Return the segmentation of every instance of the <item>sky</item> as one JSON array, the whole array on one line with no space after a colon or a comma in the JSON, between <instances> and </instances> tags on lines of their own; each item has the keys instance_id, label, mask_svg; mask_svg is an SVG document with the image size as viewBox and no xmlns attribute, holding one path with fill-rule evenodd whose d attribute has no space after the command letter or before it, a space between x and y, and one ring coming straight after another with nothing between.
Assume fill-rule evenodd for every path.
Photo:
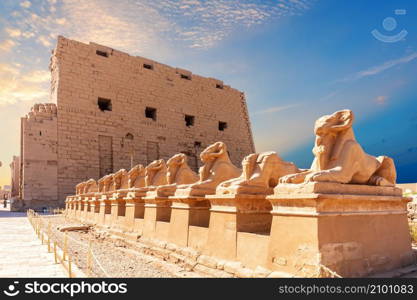
<instances>
[{"instance_id":1,"label":"sky","mask_svg":"<svg viewBox=\"0 0 417 300\"><path fill-rule=\"evenodd\" d=\"M10 183L10 163L13 155L19 155L20 118L26 114L35 102L49 102L50 75L48 69L51 52L59 35L85 42L95 42L136 55L144 56L169 65L190 70L196 74L220 79L233 87L245 92L248 105L257 152L274 150L284 159L295 162L300 168L308 168L313 158L311 151L314 141L313 125L318 117L347 107L355 112L354 132L365 151L373 155L388 155L394 158L398 174L398 182L417 182L417 90L417 0L357 0L345 1L323 0L176 0L31 0L0 0L0 149L0 186Z\"/></svg>"}]
</instances>

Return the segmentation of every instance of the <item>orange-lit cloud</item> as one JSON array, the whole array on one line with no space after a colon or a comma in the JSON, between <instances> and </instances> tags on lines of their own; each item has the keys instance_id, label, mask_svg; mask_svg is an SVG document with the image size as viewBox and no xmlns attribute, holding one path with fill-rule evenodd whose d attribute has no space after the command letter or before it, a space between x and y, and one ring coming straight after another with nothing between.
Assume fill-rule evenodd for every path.
<instances>
[{"instance_id":1,"label":"orange-lit cloud","mask_svg":"<svg viewBox=\"0 0 417 300\"><path fill-rule=\"evenodd\" d=\"M38 100L44 102L48 99L49 95L47 86L50 76L49 72L45 70L36 70L25 73L21 71L19 65L5 64L0 64L0 105L12 104L21 101L33 101Z\"/></svg>"},{"instance_id":2,"label":"orange-lit cloud","mask_svg":"<svg viewBox=\"0 0 417 300\"><path fill-rule=\"evenodd\" d=\"M16 46L17 43L14 41L10 39L7 39L1 42L0 43L0 51L8 52L15 46Z\"/></svg>"}]
</instances>

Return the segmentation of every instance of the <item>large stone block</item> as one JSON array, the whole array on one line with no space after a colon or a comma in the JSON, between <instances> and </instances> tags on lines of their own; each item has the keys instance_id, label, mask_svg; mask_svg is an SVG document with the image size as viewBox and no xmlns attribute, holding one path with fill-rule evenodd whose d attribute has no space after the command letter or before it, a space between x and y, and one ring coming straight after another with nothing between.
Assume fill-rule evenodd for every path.
<instances>
[{"instance_id":1,"label":"large stone block","mask_svg":"<svg viewBox=\"0 0 417 300\"><path fill-rule=\"evenodd\" d=\"M274 270L305 277L329 276L356 277L382 272L406 266L413 262L413 257L407 219L406 206L409 199L402 197L401 190L393 187L382 187L320 182L299 185L295 184L278 185L275 189L275 194L267 197L273 207L272 213L273 217L268 254L268 268Z\"/></svg>"}]
</instances>

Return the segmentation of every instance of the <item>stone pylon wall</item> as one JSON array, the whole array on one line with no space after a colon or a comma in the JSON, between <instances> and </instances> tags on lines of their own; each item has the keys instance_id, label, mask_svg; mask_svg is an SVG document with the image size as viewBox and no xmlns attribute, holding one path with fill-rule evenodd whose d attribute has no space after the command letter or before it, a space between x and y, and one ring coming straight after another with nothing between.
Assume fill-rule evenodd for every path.
<instances>
[{"instance_id":1,"label":"stone pylon wall","mask_svg":"<svg viewBox=\"0 0 417 300\"><path fill-rule=\"evenodd\" d=\"M190 166L196 169L200 166L199 153L208 145L219 140L228 144L228 151L233 162L238 165L245 155L255 152L245 98L243 93L224 84L217 79L201 77L186 70L175 68L141 57L137 57L103 46L92 43L87 44L59 37L57 46L53 53L50 67L52 74L51 99L57 101L58 111L58 199L63 203L65 197L74 193L74 185L89 178L97 179L103 176L103 172L111 173L122 168L128 169L138 163L146 164L155 159L162 158L166 159L176 153L186 153L189 157ZM111 102L111 110L101 110L98 105L98 97ZM146 107L156 109L156 117L152 119L145 116ZM185 115L193 117L193 125L186 126ZM219 131L219 122L227 122L227 128Z\"/></svg>"},{"instance_id":2,"label":"stone pylon wall","mask_svg":"<svg viewBox=\"0 0 417 300\"><path fill-rule=\"evenodd\" d=\"M17 201L13 204L15 209L35 208L39 208L51 206L57 206L57 197L58 193L57 180L58 161L57 152L57 112L55 104L36 104L32 109L21 121L21 150L20 171L22 180L20 182L20 199L24 201Z\"/></svg>"}]
</instances>

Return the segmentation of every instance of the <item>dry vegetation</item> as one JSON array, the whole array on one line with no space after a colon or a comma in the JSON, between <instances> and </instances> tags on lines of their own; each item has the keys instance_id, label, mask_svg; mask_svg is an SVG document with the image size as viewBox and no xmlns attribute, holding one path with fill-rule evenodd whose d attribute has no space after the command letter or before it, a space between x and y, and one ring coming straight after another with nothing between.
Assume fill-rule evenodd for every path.
<instances>
[{"instance_id":1,"label":"dry vegetation","mask_svg":"<svg viewBox=\"0 0 417 300\"><path fill-rule=\"evenodd\" d=\"M417 223L415 222L410 222L409 226L410 230L410 234L412 239L412 241L417 247Z\"/></svg>"}]
</instances>

